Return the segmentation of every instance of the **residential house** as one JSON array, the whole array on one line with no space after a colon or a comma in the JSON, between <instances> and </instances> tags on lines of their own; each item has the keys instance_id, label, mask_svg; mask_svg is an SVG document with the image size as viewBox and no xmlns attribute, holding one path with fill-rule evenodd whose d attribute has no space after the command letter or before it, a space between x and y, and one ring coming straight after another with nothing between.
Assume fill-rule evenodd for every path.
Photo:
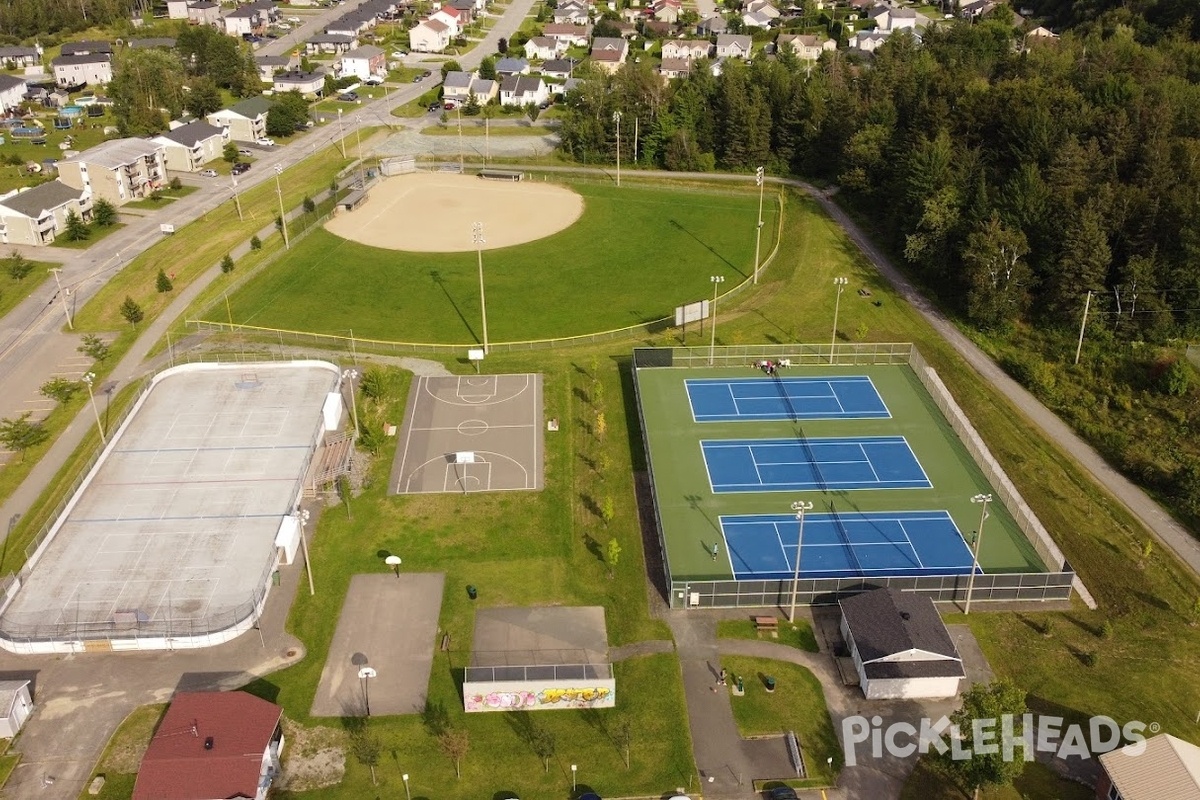
<instances>
[{"instance_id":1,"label":"residential house","mask_svg":"<svg viewBox=\"0 0 1200 800\"><path fill-rule=\"evenodd\" d=\"M577 62L573 59L549 59L543 62L541 69L541 74L546 77L561 79L567 79L573 74L573 70Z\"/></svg>"},{"instance_id":2,"label":"residential house","mask_svg":"<svg viewBox=\"0 0 1200 800\"><path fill-rule=\"evenodd\" d=\"M996 0L973 0L973 2L964 3L959 8L959 14L962 18L971 20L983 17L997 7L998 3Z\"/></svg>"},{"instance_id":3,"label":"residential house","mask_svg":"<svg viewBox=\"0 0 1200 800\"><path fill-rule=\"evenodd\" d=\"M458 11L464 24L468 24L476 19L482 9L478 7L476 0L452 0L448 4Z\"/></svg>"},{"instance_id":4,"label":"residential house","mask_svg":"<svg viewBox=\"0 0 1200 800\"><path fill-rule=\"evenodd\" d=\"M452 37L459 36L462 32L464 24L459 11L450 5L445 5L430 15L429 19L439 21L447 26Z\"/></svg>"},{"instance_id":5,"label":"residential house","mask_svg":"<svg viewBox=\"0 0 1200 800\"><path fill-rule=\"evenodd\" d=\"M16 68L25 68L41 65L42 52L40 47L21 46L0 47L0 63L7 67Z\"/></svg>"},{"instance_id":6,"label":"residential house","mask_svg":"<svg viewBox=\"0 0 1200 800\"><path fill-rule=\"evenodd\" d=\"M132 795L133 800L206 800L232 797L265 800L281 767L280 758L284 744L281 707L242 691L225 692L176 692L141 761Z\"/></svg>"},{"instance_id":7,"label":"residential house","mask_svg":"<svg viewBox=\"0 0 1200 800\"><path fill-rule=\"evenodd\" d=\"M61 46L60 55L67 56L74 56L103 54L111 57L113 54L112 44L106 41L90 40L89 41L71 42L65 43Z\"/></svg>"},{"instance_id":8,"label":"residential house","mask_svg":"<svg viewBox=\"0 0 1200 800\"><path fill-rule=\"evenodd\" d=\"M965 674L962 660L931 599L925 596L888 587L867 591L839 601L841 613L841 632L859 676L860 687L868 700L886 699L955 698Z\"/></svg>"},{"instance_id":9,"label":"residential house","mask_svg":"<svg viewBox=\"0 0 1200 800\"><path fill-rule=\"evenodd\" d=\"M1027 38L1050 40L1057 40L1060 36L1047 28L1039 26L1030 30L1026 35Z\"/></svg>"},{"instance_id":10,"label":"residential house","mask_svg":"<svg viewBox=\"0 0 1200 800\"><path fill-rule=\"evenodd\" d=\"M208 115L206 119L210 124L226 130L230 140L238 142L253 142L266 136L266 117L273 102L261 95L248 98L229 107Z\"/></svg>"},{"instance_id":11,"label":"residential house","mask_svg":"<svg viewBox=\"0 0 1200 800\"><path fill-rule=\"evenodd\" d=\"M347 35L356 37L368 31L376 26L377 20L374 14L360 10L346 14L331 23L325 28L325 33Z\"/></svg>"},{"instance_id":12,"label":"residential house","mask_svg":"<svg viewBox=\"0 0 1200 800\"><path fill-rule=\"evenodd\" d=\"M592 33L592 26L588 25L562 24L549 23L544 26L543 35L555 39L569 47L574 46L583 47L587 45Z\"/></svg>"},{"instance_id":13,"label":"residential house","mask_svg":"<svg viewBox=\"0 0 1200 800\"><path fill-rule=\"evenodd\" d=\"M877 0L849 0L849 5L851 9L860 13L867 11L877 3Z\"/></svg>"},{"instance_id":14,"label":"residential house","mask_svg":"<svg viewBox=\"0 0 1200 800\"><path fill-rule=\"evenodd\" d=\"M648 10L649 15L655 19L665 23L675 24L678 20L682 13L682 7L681 0L653 0Z\"/></svg>"},{"instance_id":15,"label":"residential house","mask_svg":"<svg viewBox=\"0 0 1200 800\"><path fill-rule=\"evenodd\" d=\"M500 81L488 79L477 79L472 82L470 89L470 93L475 95L476 99L481 105L489 103L497 99L499 95L500 85Z\"/></svg>"},{"instance_id":16,"label":"residential house","mask_svg":"<svg viewBox=\"0 0 1200 800\"><path fill-rule=\"evenodd\" d=\"M495 64L495 71L497 75L502 78L511 75L528 75L530 72L530 64L525 58L519 58L507 57L498 60Z\"/></svg>"},{"instance_id":17,"label":"residential house","mask_svg":"<svg viewBox=\"0 0 1200 800\"><path fill-rule=\"evenodd\" d=\"M342 77L353 76L361 80L365 80L372 77L385 75L387 71L385 52L380 48L372 46L363 46L343 54L335 67L337 76Z\"/></svg>"},{"instance_id":18,"label":"residential house","mask_svg":"<svg viewBox=\"0 0 1200 800\"><path fill-rule=\"evenodd\" d=\"M448 71L442 83L443 99L460 104L465 103L471 93L472 84L478 77L476 72L469 73L461 71Z\"/></svg>"},{"instance_id":19,"label":"residential house","mask_svg":"<svg viewBox=\"0 0 1200 800\"><path fill-rule=\"evenodd\" d=\"M167 0L166 5L168 19L177 20L184 20L188 19L188 9L190 4L190 0Z\"/></svg>"},{"instance_id":20,"label":"residential house","mask_svg":"<svg viewBox=\"0 0 1200 800\"><path fill-rule=\"evenodd\" d=\"M697 24L696 29L697 34L703 36L714 36L724 34L728 29L728 22L722 16L714 16L701 21Z\"/></svg>"},{"instance_id":21,"label":"residential house","mask_svg":"<svg viewBox=\"0 0 1200 800\"><path fill-rule=\"evenodd\" d=\"M817 61L823 52L833 52L836 48L836 43L833 39L811 35L782 34L777 39L776 44L779 51L789 50L800 60L813 62Z\"/></svg>"},{"instance_id":22,"label":"residential house","mask_svg":"<svg viewBox=\"0 0 1200 800\"><path fill-rule=\"evenodd\" d=\"M309 55L331 54L336 55L346 52L358 47L358 40L356 36L344 34L332 34L325 33L315 35L305 42L305 52Z\"/></svg>"},{"instance_id":23,"label":"residential house","mask_svg":"<svg viewBox=\"0 0 1200 800\"><path fill-rule=\"evenodd\" d=\"M589 24L589 6L579 0L567 0L558 5L553 11L553 23L558 24L585 25Z\"/></svg>"},{"instance_id":24,"label":"residential house","mask_svg":"<svg viewBox=\"0 0 1200 800\"><path fill-rule=\"evenodd\" d=\"M266 83L273 83L274 77L277 73L286 71L294 66L293 60L285 56L255 56L255 62L261 82Z\"/></svg>"},{"instance_id":25,"label":"residential house","mask_svg":"<svg viewBox=\"0 0 1200 800\"><path fill-rule=\"evenodd\" d=\"M523 107L530 104L541 105L549 100L549 88L540 77L530 77L511 75L500 82L499 96L501 105Z\"/></svg>"},{"instance_id":26,"label":"residential house","mask_svg":"<svg viewBox=\"0 0 1200 800\"><path fill-rule=\"evenodd\" d=\"M864 52L873 52L887 40L889 33L874 30L857 32L849 41L850 47L858 49Z\"/></svg>"},{"instance_id":27,"label":"residential house","mask_svg":"<svg viewBox=\"0 0 1200 800\"><path fill-rule=\"evenodd\" d=\"M877 31L890 33L901 29L915 30L917 23L917 15L914 10L907 8L892 8L888 6L877 6L868 11L867 18L875 22Z\"/></svg>"},{"instance_id":28,"label":"residential house","mask_svg":"<svg viewBox=\"0 0 1200 800\"><path fill-rule=\"evenodd\" d=\"M164 149L166 169L174 171L183 172L197 172L206 164L221 156L224 146L229 140L226 130L206 122L196 121L181 126L152 138L151 141L161 144Z\"/></svg>"},{"instance_id":29,"label":"residential house","mask_svg":"<svg viewBox=\"0 0 1200 800\"><path fill-rule=\"evenodd\" d=\"M712 46L708 40L671 40L663 43L661 54L663 59L696 59L709 57Z\"/></svg>"},{"instance_id":30,"label":"residential house","mask_svg":"<svg viewBox=\"0 0 1200 800\"><path fill-rule=\"evenodd\" d=\"M92 86L109 84L113 76L110 55L102 53L93 54L62 56L52 59L51 64L56 85L63 87L73 87L86 84Z\"/></svg>"},{"instance_id":31,"label":"residential house","mask_svg":"<svg viewBox=\"0 0 1200 800\"><path fill-rule=\"evenodd\" d=\"M21 729L25 721L32 712L33 704L29 687L32 682L28 679L0 681L0 738L13 739Z\"/></svg>"},{"instance_id":32,"label":"residential house","mask_svg":"<svg viewBox=\"0 0 1200 800\"><path fill-rule=\"evenodd\" d=\"M439 53L449 46L452 37L449 26L439 20L428 19L423 21L409 31L410 46L413 51Z\"/></svg>"},{"instance_id":33,"label":"residential house","mask_svg":"<svg viewBox=\"0 0 1200 800\"><path fill-rule=\"evenodd\" d=\"M17 109L24 100L28 87L25 79L10 75L0 74L0 113L9 113Z\"/></svg>"},{"instance_id":34,"label":"residential house","mask_svg":"<svg viewBox=\"0 0 1200 800\"><path fill-rule=\"evenodd\" d=\"M639 7L630 6L620 10L618 13L620 19L626 22L635 24L642 19L645 13L648 13L648 9L644 10Z\"/></svg>"},{"instance_id":35,"label":"residential house","mask_svg":"<svg viewBox=\"0 0 1200 800\"><path fill-rule=\"evenodd\" d=\"M638 30L635 24L623 21L612 22L612 27L615 28L623 39L631 39L638 34Z\"/></svg>"},{"instance_id":36,"label":"residential house","mask_svg":"<svg viewBox=\"0 0 1200 800\"><path fill-rule=\"evenodd\" d=\"M93 198L105 199L117 206L145 197L165 182L165 152L162 145L145 139L124 138L109 140L58 163L59 179L68 186L89 192Z\"/></svg>"},{"instance_id":37,"label":"residential house","mask_svg":"<svg viewBox=\"0 0 1200 800\"><path fill-rule=\"evenodd\" d=\"M666 82L674 78L685 77L691 72L692 60L684 58L663 58L656 71Z\"/></svg>"},{"instance_id":38,"label":"residential house","mask_svg":"<svg viewBox=\"0 0 1200 800\"><path fill-rule=\"evenodd\" d=\"M761 29L769 28L773 21L773 18L768 16L761 11L755 12L743 11L741 17L743 28L748 29L756 28Z\"/></svg>"},{"instance_id":39,"label":"residential house","mask_svg":"<svg viewBox=\"0 0 1200 800\"><path fill-rule=\"evenodd\" d=\"M198 25L219 26L221 17L219 4L210 0L200 0L200 2L191 3L188 7L187 19L190 24Z\"/></svg>"},{"instance_id":40,"label":"residential house","mask_svg":"<svg viewBox=\"0 0 1200 800\"><path fill-rule=\"evenodd\" d=\"M745 59L750 57L752 48L752 37L748 35L720 34L717 38L715 46L715 55L720 58L740 58Z\"/></svg>"},{"instance_id":41,"label":"residential house","mask_svg":"<svg viewBox=\"0 0 1200 800\"><path fill-rule=\"evenodd\" d=\"M675 28L674 24L659 20L651 19L647 19L642 22L644 36L648 38L655 38L662 39L671 36L674 32Z\"/></svg>"},{"instance_id":42,"label":"residential house","mask_svg":"<svg viewBox=\"0 0 1200 800\"><path fill-rule=\"evenodd\" d=\"M622 39L607 37L597 37L593 39L590 53L592 60L598 68L610 73L615 73L626 59L628 52L628 42Z\"/></svg>"},{"instance_id":43,"label":"residential house","mask_svg":"<svg viewBox=\"0 0 1200 800\"><path fill-rule=\"evenodd\" d=\"M266 16L257 8L253 6L246 5L233 9L220 20L224 31L228 35L238 37L248 37L264 33L268 24Z\"/></svg>"},{"instance_id":44,"label":"residential house","mask_svg":"<svg viewBox=\"0 0 1200 800\"><path fill-rule=\"evenodd\" d=\"M309 73L299 69L295 69L273 76L272 88L276 92L296 91L303 95L308 95L320 93L324 86L325 72L318 70Z\"/></svg>"},{"instance_id":45,"label":"residential house","mask_svg":"<svg viewBox=\"0 0 1200 800\"><path fill-rule=\"evenodd\" d=\"M781 15L780 11L768 0L751 0L743 6L743 11L759 14L766 18L771 20L778 19Z\"/></svg>"},{"instance_id":46,"label":"residential house","mask_svg":"<svg viewBox=\"0 0 1200 800\"><path fill-rule=\"evenodd\" d=\"M132 49L174 49L176 45L176 39L172 37L150 37L148 38L131 39L127 41L127 46Z\"/></svg>"},{"instance_id":47,"label":"residential house","mask_svg":"<svg viewBox=\"0 0 1200 800\"><path fill-rule=\"evenodd\" d=\"M1200 747L1166 733L1162 733L1099 756L1100 773L1095 788L1095 800L1192 800L1200 797Z\"/></svg>"},{"instance_id":48,"label":"residential house","mask_svg":"<svg viewBox=\"0 0 1200 800\"><path fill-rule=\"evenodd\" d=\"M28 189L18 189L0 197L0 240L3 244L48 245L53 243L57 235L65 230L67 215L72 211L85 221L91 218L92 202L90 194L84 190L71 187L57 179ZM0 696L6 694L0 688ZM24 699L28 702L27 693Z\"/></svg>"},{"instance_id":49,"label":"residential house","mask_svg":"<svg viewBox=\"0 0 1200 800\"><path fill-rule=\"evenodd\" d=\"M555 58L566 51L567 46L558 39L544 36L530 38L525 45L525 54L527 59L547 60Z\"/></svg>"}]
</instances>

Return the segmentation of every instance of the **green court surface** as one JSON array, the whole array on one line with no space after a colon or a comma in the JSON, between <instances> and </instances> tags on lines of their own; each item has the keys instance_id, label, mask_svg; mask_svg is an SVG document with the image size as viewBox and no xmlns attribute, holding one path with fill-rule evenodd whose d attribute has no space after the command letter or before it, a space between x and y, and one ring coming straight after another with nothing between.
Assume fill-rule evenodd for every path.
<instances>
[{"instance_id":1,"label":"green court surface","mask_svg":"<svg viewBox=\"0 0 1200 800\"><path fill-rule=\"evenodd\" d=\"M584 199L584 212L574 224L558 233L528 243L485 251L482 256L489 338L493 343L572 336L623 328L671 316L676 306L712 296L711 276L722 276L733 287L752 273L759 194L755 191L710 191L677 185L616 187L582 182L563 182ZM229 307L221 303L208 312L209 319L259 327L336 334L352 329L359 339L470 345L482 341L479 271L476 252L421 253L375 248L318 229L292 245L290 252L229 295ZM762 254L773 248L779 212L770 194L763 210ZM463 219L462 236L470 240L472 219ZM386 223L401 226L412 223L400 219Z\"/></svg>"},{"instance_id":2,"label":"green court surface","mask_svg":"<svg viewBox=\"0 0 1200 800\"><path fill-rule=\"evenodd\" d=\"M727 557L712 560L711 543L721 540L719 517L726 515L757 514L791 514L792 501L812 501L814 514L829 512L831 502L838 513L945 510L969 541L979 527L981 506L970 501L978 493L993 493L980 550L980 565L986 573L1046 572L1044 565L914 373L908 366L868 366L788 367L780 377L869 376L892 417L883 419L819 419L694 422L685 380L716 378L770 381L762 371L748 366L732 368L641 368L636 371L668 564L673 580L726 580L732 578ZM714 494L701 448L701 440L786 439L829 437L863 438L876 436L904 436L933 488L759 491Z\"/></svg>"}]
</instances>

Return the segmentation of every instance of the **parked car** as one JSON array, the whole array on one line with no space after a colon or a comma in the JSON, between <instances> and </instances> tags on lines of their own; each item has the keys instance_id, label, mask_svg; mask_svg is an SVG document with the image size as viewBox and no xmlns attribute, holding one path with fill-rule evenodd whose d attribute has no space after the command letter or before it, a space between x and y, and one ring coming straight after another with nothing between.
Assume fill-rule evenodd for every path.
<instances>
[{"instance_id":1,"label":"parked car","mask_svg":"<svg viewBox=\"0 0 1200 800\"><path fill-rule=\"evenodd\" d=\"M275 143L273 139L267 138L261 138L256 140L256 144L262 147L274 147Z\"/></svg>"},{"instance_id":2,"label":"parked car","mask_svg":"<svg viewBox=\"0 0 1200 800\"><path fill-rule=\"evenodd\" d=\"M286 21L293 24L299 24L302 22L301 18L294 16L286 18Z\"/></svg>"},{"instance_id":3,"label":"parked car","mask_svg":"<svg viewBox=\"0 0 1200 800\"><path fill-rule=\"evenodd\" d=\"M370 77L365 80L364 83L369 86L378 86L384 84L384 79L377 77Z\"/></svg>"},{"instance_id":4,"label":"parked car","mask_svg":"<svg viewBox=\"0 0 1200 800\"><path fill-rule=\"evenodd\" d=\"M406 56L408 52L401 50L394 50L390 55L394 58L402 58Z\"/></svg>"},{"instance_id":5,"label":"parked car","mask_svg":"<svg viewBox=\"0 0 1200 800\"><path fill-rule=\"evenodd\" d=\"M428 78L432 75L432 71L428 70L426 70L421 75L422 79L427 78Z\"/></svg>"},{"instance_id":6,"label":"parked car","mask_svg":"<svg viewBox=\"0 0 1200 800\"><path fill-rule=\"evenodd\" d=\"M355 102L359 99L359 95L355 92L351 91L349 92L344 92L338 95L337 99L342 102Z\"/></svg>"},{"instance_id":7,"label":"parked car","mask_svg":"<svg viewBox=\"0 0 1200 800\"><path fill-rule=\"evenodd\" d=\"M442 104L439 102L433 102L428 106L427 111L432 113L438 111L442 108Z\"/></svg>"},{"instance_id":8,"label":"parked car","mask_svg":"<svg viewBox=\"0 0 1200 800\"><path fill-rule=\"evenodd\" d=\"M443 102L443 107L446 111L453 110L457 107L456 102L452 100L448 100Z\"/></svg>"},{"instance_id":9,"label":"parked car","mask_svg":"<svg viewBox=\"0 0 1200 800\"><path fill-rule=\"evenodd\" d=\"M253 156L255 151L246 148L238 148L238 154L244 156Z\"/></svg>"},{"instance_id":10,"label":"parked car","mask_svg":"<svg viewBox=\"0 0 1200 800\"><path fill-rule=\"evenodd\" d=\"M766 795L769 800L798 800L798 795L792 787L785 785L780 785L767 790Z\"/></svg>"},{"instance_id":11,"label":"parked car","mask_svg":"<svg viewBox=\"0 0 1200 800\"><path fill-rule=\"evenodd\" d=\"M200 177L213 178L218 177L218 173L213 169L204 169L199 172Z\"/></svg>"},{"instance_id":12,"label":"parked car","mask_svg":"<svg viewBox=\"0 0 1200 800\"><path fill-rule=\"evenodd\" d=\"M231 171L233 175L239 175L244 173L250 169L251 165L245 162L240 162L235 164L234 164Z\"/></svg>"}]
</instances>

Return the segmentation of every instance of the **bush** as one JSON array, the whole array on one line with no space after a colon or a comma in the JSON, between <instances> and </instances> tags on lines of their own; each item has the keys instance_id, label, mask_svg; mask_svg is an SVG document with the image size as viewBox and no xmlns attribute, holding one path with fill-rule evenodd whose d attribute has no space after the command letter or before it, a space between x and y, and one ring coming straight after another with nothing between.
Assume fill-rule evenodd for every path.
<instances>
[{"instance_id":1,"label":"bush","mask_svg":"<svg viewBox=\"0 0 1200 800\"><path fill-rule=\"evenodd\" d=\"M174 191L180 191L183 187L183 183L179 177L173 177L169 182L169 188Z\"/></svg>"},{"instance_id":2,"label":"bush","mask_svg":"<svg viewBox=\"0 0 1200 800\"><path fill-rule=\"evenodd\" d=\"M110 355L110 348L102 339L92 334L85 334L82 338L81 343L77 348L77 352L83 353L98 362L103 361Z\"/></svg>"},{"instance_id":3,"label":"bush","mask_svg":"<svg viewBox=\"0 0 1200 800\"><path fill-rule=\"evenodd\" d=\"M227 254L222 260L220 266L222 273L227 274L232 272L235 266L231 255Z\"/></svg>"},{"instance_id":4,"label":"bush","mask_svg":"<svg viewBox=\"0 0 1200 800\"><path fill-rule=\"evenodd\" d=\"M262 243L260 239L257 235L253 235L249 243L251 251L256 251L262 249Z\"/></svg>"},{"instance_id":5,"label":"bush","mask_svg":"<svg viewBox=\"0 0 1200 800\"><path fill-rule=\"evenodd\" d=\"M302 205L303 211L306 213L310 213L314 212L316 208L316 204L311 198L306 196L303 200Z\"/></svg>"},{"instance_id":6,"label":"bush","mask_svg":"<svg viewBox=\"0 0 1200 800\"><path fill-rule=\"evenodd\" d=\"M1185 361L1177 359L1164 370L1159 381L1159 387L1161 391L1170 396L1181 397L1188 393L1191 383L1191 369Z\"/></svg>"}]
</instances>

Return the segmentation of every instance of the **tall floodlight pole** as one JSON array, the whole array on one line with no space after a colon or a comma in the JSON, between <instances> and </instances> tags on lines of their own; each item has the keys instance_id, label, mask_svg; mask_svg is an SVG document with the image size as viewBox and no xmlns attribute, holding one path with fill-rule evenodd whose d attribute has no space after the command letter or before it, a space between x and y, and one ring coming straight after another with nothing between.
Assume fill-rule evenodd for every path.
<instances>
[{"instance_id":1,"label":"tall floodlight pole","mask_svg":"<svg viewBox=\"0 0 1200 800\"><path fill-rule=\"evenodd\" d=\"M835 277L834 284L836 289L835 306L835 310L831 340L831 346L830 363L834 364L834 353L836 345L838 316L840 308L840 297L849 280L845 277Z\"/></svg>"},{"instance_id":2,"label":"tall floodlight pole","mask_svg":"<svg viewBox=\"0 0 1200 800\"><path fill-rule=\"evenodd\" d=\"M301 529L301 540L304 553L305 563L308 581L310 589L310 595L315 595L315 590L311 567L311 561L305 532L305 528L310 518L310 512L306 509L299 510L298 519Z\"/></svg>"},{"instance_id":3,"label":"tall floodlight pole","mask_svg":"<svg viewBox=\"0 0 1200 800\"><path fill-rule=\"evenodd\" d=\"M797 544L797 550L794 563L794 571L788 620L789 624L794 623L794 616L797 594L803 536L805 513L813 509L813 502L797 501L792 503L791 508L795 513L798 525Z\"/></svg>"},{"instance_id":4,"label":"tall floodlight pole","mask_svg":"<svg viewBox=\"0 0 1200 800\"><path fill-rule=\"evenodd\" d=\"M482 256L482 247L485 243L483 222L475 222L473 226L473 240L477 250L479 279L481 300L483 350L485 355L488 353L488 334Z\"/></svg>"},{"instance_id":5,"label":"tall floodlight pole","mask_svg":"<svg viewBox=\"0 0 1200 800\"><path fill-rule=\"evenodd\" d=\"M356 391L355 382L359 375L358 371L354 369L349 369L342 372L342 377L349 383L349 387L352 403L353 422L355 431L355 438L356 442L360 434L359 423L357 415L356 404Z\"/></svg>"},{"instance_id":6,"label":"tall floodlight pole","mask_svg":"<svg viewBox=\"0 0 1200 800\"><path fill-rule=\"evenodd\" d=\"M404 784L406 793L406 800L411 800L411 795L409 787L409 773L402 773L402 780Z\"/></svg>"},{"instance_id":7,"label":"tall floodlight pole","mask_svg":"<svg viewBox=\"0 0 1200 800\"><path fill-rule=\"evenodd\" d=\"M969 614L972 599L975 576L979 566L979 552L985 521L988 517L987 507L992 500L992 495L980 493L972 497L970 502L982 505L981 517L973 548L973 559L972 570L969 578L967 594L964 610L964 614Z\"/></svg>"},{"instance_id":8,"label":"tall floodlight pole","mask_svg":"<svg viewBox=\"0 0 1200 800\"><path fill-rule=\"evenodd\" d=\"M711 311L712 315L710 349L709 365L713 366L715 355L715 339L717 318L716 313L716 305L719 286L725 280L724 276L710 276L710 281L713 283L714 291Z\"/></svg>"},{"instance_id":9,"label":"tall floodlight pole","mask_svg":"<svg viewBox=\"0 0 1200 800\"><path fill-rule=\"evenodd\" d=\"M344 160L347 157L345 147L344 127L342 121L343 110L339 107L338 112L339 141L341 152Z\"/></svg>"},{"instance_id":10,"label":"tall floodlight pole","mask_svg":"<svg viewBox=\"0 0 1200 800\"><path fill-rule=\"evenodd\" d=\"M756 184L760 189L760 193L756 231L755 257L753 274L754 280L754 284L757 285L759 277L760 250L761 232L764 223L762 218L763 204L763 199L765 187L765 168L761 166L756 169Z\"/></svg>"},{"instance_id":11,"label":"tall floodlight pole","mask_svg":"<svg viewBox=\"0 0 1200 800\"><path fill-rule=\"evenodd\" d=\"M66 317L69 329L73 331L73 321L66 295L63 290L60 279L61 268L51 268L49 271L54 274L58 291L58 295L61 301Z\"/></svg>"},{"instance_id":12,"label":"tall floodlight pole","mask_svg":"<svg viewBox=\"0 0 1200 800\"><path fill-rule=\"evenodd\" d=\"M87 388L91 404L95 415L98 431L101 437L103 446L107 444L105 431L94 396L93 386L96 375L91 372L87 372L81 378Z\"/></svg>"},{"instance_id":13,"label":"tall floodlight pole","mask_svg":"<svg viewBox=\"0 0 1200 800\"><path fill-rule=\"evenodd\" d=\"M286 217L283 201L280 180L280 176L283 170L283 166L278 164L274 166L275 174L275 180L277 188L277 194L279 202L281 227L282 232L285 243L285 249L290 249L290 243Z\"/></svg>"},{"instance_id":14,"label":"tall floodlight pole","mask_svg":"<svg viewBox=\"0 0 1200 800\"><path fill-rule=\"evenodd\" d=\"M463 141L461 114L461 104L456 103L455 107L457 120L458 133L460 157L460 174L465 173L465 153Z\"/></svg>"},{"instance_id":15,"label":"tall floodlight pole","mask_svg":"<svg viewBox=\"0 0 1200 800\"><path fill-rule=\"evenodd\" d=\"M360 182L365 188L365 164L361 147L360 125L355 125L356 141L356 152L360 168Z\"/></svg>"},{"instance_id":16,"label":"tall floodlight pole","mask_svg":"<svg viewBox=\"0 0 1200 800\"><path fill-rule=\"evenodd\" d=\"M621 111L614 111L612 118L616 125L616 185L620 188L620 156L621 152L620 141L620 124L622 116Z\"/></svg>"},{"instance_id":17,"label":"tall floodlight pole","mask_svg":"<svg viewBox=\"0 0 1200 800\"><path fill-rule=\"evenodd\" d=\"M231 176L231 186L237 212L239 217L239 221L244 221L242 209L240 202L240 197L237 191L237 180Z\"/></svg>"}]
</instances>

